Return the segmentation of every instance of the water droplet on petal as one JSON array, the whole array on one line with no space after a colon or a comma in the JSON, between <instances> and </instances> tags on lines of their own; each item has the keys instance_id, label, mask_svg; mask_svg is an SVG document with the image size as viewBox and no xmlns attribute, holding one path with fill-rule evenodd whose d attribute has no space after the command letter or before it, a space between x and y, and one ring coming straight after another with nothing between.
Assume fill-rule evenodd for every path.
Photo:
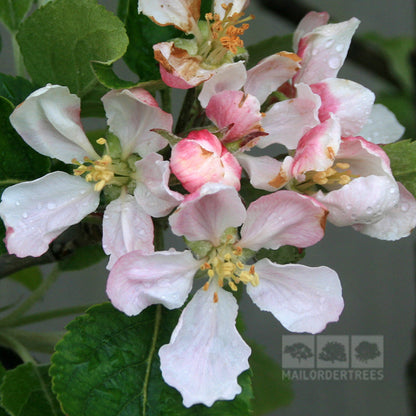
<instances>
[{"instance_id":1,"label":"water droplet on petal","mask_svg":"<svg viewBox=\"0 0 416 416\"><path fill-rule=\"evenodd\" d=\"M19 200L18 202L17 200L15 203L16 206L19 206L20 204Z\"/></svg>"},{"instance_id":2,"label":"water droplet on petal","mask_svg":"<svg viewBox=\"0 0 416 416\"><path fill-rule=\"evenodd\" d=\"M396 187L391 187L389 190L390 194L392 194L396 193Z\"/></svg>"},{"instance_id":3,"label":"water droplet on petal","mask_svg":"<svg viewBox=\"0 0 416 416\"><path fill-rule=\"evenodd\" d=\"M22 215L23 218L28 218L28 213L26 212L25 211Z\"/></svg>"},{"instance_id":4,"label":"water droplet on petal","mask_svg":"<svg viewBox=\"0 0 416 416\"><path fill-rule=\"evenodd\" d=\"M56 208L56 204L52 202L50 202L47 204L47 208L50 210L54 209Z\"/></svg>"},{"instance_id":5,"label":"water droplet on petal","mask_svg":"<svg viewBox=\"0 0 416 416\"><path fill-rule=\"evenodd\" d=\"M329 59L328 64L331 69L338 69L340 67L341 63L340 59L337 57L333 57Z\"/></svg>"},{"instance_id":6,"label":"water droplet on petal","mask_svg":"<svg viewBox=\"0 0 416 416\"><path fill-rule=\"evenodd\" d=\"M81 190L80 193L80 195L84 195L86 192L86 190Z\"/></svg>"},{"instance_id":7,"label":"water droplet on petal","mask_svg":"<svg viewBox=\"0 0 416 416\"><path fill-rule=\"evenodd\" d=\"M366 210L367 215L368 214L372 214L373 212L373 208L371 207L367 207Z\"/></svg>"},{"instance_id":8,"label":"water droplet on petal","mask_svg":"<svg viewBox=\"0 0 416 416\"><path fill-rule=\"evenodd\" d=\"M338 44L335 49L336 49L337 52L342 52L344 48L344 45L340 44Z\"/></svg>"},{"instance_id":9,"label":"water droplet on petal","mask_svg":"<svg viewBox=\"0 0 416 416\"><path fill-rule=\"evenodd\" d=\"M400 210L403 212L407 212L409 209L409 204L407 203L403 203L402 205L401 203Z\"/></svg>"},{"instance_id":10,"label":"water droplet on petal","mask_svg":"<svg viewBox=\"0 0 416 416\"><path fill-rule=\"evenodd\" d=\"M317 49L313 49L311 53L314 57L315 56L318 54L318 50Z\"/></svg>"},{"instance_id":11,"label":"water droplet on petal","mask_svg":"<svg viewBox=\"0 0 416 416\"><path fill-rule=\"evenodd\" d=\"M347 210L351 210L352 209L352 205L348 204L347 203L346 208Z\"/></svg>"},{"instance_id":12,"label":"water droplet on petal","mask_svg":"<svg viewBox=\"0 0 416 416\"><path fill-rule=\"evenodd\" d=\"M329 39L325 42L325 46L324 44L325 48L329 49L327 48L329 48L333 45L334 41L333 39Z\"/></svg>"}]
</instances>

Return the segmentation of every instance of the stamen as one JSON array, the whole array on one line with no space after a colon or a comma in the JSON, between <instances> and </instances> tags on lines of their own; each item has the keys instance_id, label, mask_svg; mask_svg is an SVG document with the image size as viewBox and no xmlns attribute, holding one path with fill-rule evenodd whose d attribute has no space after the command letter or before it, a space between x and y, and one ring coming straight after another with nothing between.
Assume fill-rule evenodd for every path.
<instances>
[{"instance_id":1,"label":"stamen","mask_svg":"<svg viewBox=\"0 0 416 416\"><path fill-rule=\"evenodd\" d=\"M218 302L218 296L217 292L214 292L213 298L213 302L216 303Z\"/></svg>"},{"instance_id":2,"label":"stamen","mask_svg":"<svg viewBox=\"0 0 416 416\"><path fill-rule=\"evenodd\" d=\"M210 283L208 280L204 285L203 288L204 291L207 291L209 289Z\"/></svg>"}]
</instances>

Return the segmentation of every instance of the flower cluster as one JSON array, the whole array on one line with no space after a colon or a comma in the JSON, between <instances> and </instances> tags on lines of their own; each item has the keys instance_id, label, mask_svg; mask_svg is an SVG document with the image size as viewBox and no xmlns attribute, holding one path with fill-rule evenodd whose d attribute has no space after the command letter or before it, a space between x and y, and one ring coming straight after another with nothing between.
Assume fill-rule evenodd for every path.
<instances>
[{"instance_id":1,"label":"flower cluster","mask_svg":"<svg viewBox=\"0 0 416 416\"><path fill-rule=\"evenodd\" d=\"M43 255L51 241L69 227L95 211L103 215L103 250L109 255L107 293L114 306L128 315L136 315L152 304L163 304L168 310L185 306L169 343L159 350L163 380L181 392L185 407L201 402L210 407L217 399L232 399L242 391L236 377L248 368L250 350L235 327L238 306L235 294L244 285L250 298L260 309L271 312L289 331L317 333L339 317L343 308L341 285L336 272L326 267L309 267L297 264L277 264L256 254L262 249L277 250L284 245L306 248L323 239L326 219L338 226L350 226L366 235L390 241L407 236L416 225L416 200L393 176L388 157L379 145L399 139L404 130L387 109L374 103L374 93L357 83L337 77L359 21L355 19L328 25L328 13L310 13L301 21L294 34L293 52L279 51L246 70L244 58L246 54L241 37L253 16L243 17L248 1L214 2L213 11L200 18L200 1L140 0L138 9L159 25L174 25L189 36L153 45L163 81L172 88L198 88L198 103L206 123L172 134L172 116L161 109L152 94L141 88L108 92L102 99L108 122L108 134L92 145L80 122L80 100L65 87L50 84L32 93L11 115L11 123L24 140L38 152L68 164L67 172L55 171L39 179L11 186L3 192L0 214L7 228L6 243L9 252L21 257ZM167 217L172 233L184 237L188 250L155 250L153 218ZM248 178L244 186L261 190L263 195L248 204L242 195L242 178ZM279 159L260 152L274 143L285 146L287 152ZM195 280L202 283L187 304Z\"/></svg>"}]
</instances>

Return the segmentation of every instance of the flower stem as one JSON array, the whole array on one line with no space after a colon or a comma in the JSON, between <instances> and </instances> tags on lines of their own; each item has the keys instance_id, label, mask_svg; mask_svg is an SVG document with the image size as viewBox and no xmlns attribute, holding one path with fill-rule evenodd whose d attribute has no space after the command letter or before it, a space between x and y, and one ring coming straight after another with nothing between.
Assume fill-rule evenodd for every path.
<instances>
[{"instance_id":1,"label":"flower stem","mask_svg":"<svg viewBox=\"0 0 416 416\"><path fill-rule=\"evenodd\" d=\"M179 117L175 129L175 133L178 134L186 130L186 127L189 122L194 103L196 99L196 88L192 88L187 91L183 103Z\"/></svg>"},{"instance_id":2,"label":"flower stem","mask_svg":"<svg viewBox=\"0 0 416 416\"><path fill-rule=\"evenodd\" d=\"M20 48L16 39L16 35L12 33L12 47L14 59L15 71L16 75L23 77L25 76L25 68L24 64L23 57L20 51Z\"/></svg>"},{"instance_id":3,"label":"flower stem","mask_svg":"<svg viewBox=\"0 0 416 416\"><path fill-rule=\"evenodd\" d=\"M0 327L8 326L12 325L37 302L47 291L50 287L56 280L60 272L58 265L56 265L51 272L37 289L23 302L14 310L7 316L0 320Z\"/></svg>"},{"instance_id":4,"label":"flower stem","mask_svg":"<svg viewBox=\"0 0 416 416\"><path fill-rule=\"evenodd\" d=\"M165 89L161 89L160 92L162 102L161 105L162 109L166 112L170 113L172 112L171 93L171 89L169 88Z\"/></svg>"},{"instance_id":5,"label":"flower stem","mask_svg":"<svg viewBox=\"0 0 416 416\"><path fill-rule=\"evenodd\" d=\"M36 362L29 352L26 347L10 335L4 333L0 333L0 344L14 351L22 360L22 361L26 363L29 362L36 364Z\"/></svg>"}]
</instances>

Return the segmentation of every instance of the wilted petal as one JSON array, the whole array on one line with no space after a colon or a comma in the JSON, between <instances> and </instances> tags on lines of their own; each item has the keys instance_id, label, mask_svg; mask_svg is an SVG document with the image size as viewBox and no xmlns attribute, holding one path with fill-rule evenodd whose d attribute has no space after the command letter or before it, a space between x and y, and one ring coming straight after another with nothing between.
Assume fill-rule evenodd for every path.
<instances>
[{"instance_id":1,"label":"wilted petal","mask_svg":"<svg viewBox=\"0 0 416 416\"><path fill-rule=\"evenodd\" d=\"M350 136L358 134L358 133L369 117L374 101L375 96L373 92L359 84L349 80L333 78L311 85L312 91L320 96L322 100L322 104L319 110L319 117L321 121L327 120L331 114L335 115L340 123L342 136Z\"/></svg>"},{"instance_id":2,"label":"wilted petal","mask_svg":"<svg viewBox=\"0 0 416 416\"><path fill-rule=\"evenodd\" d=\"M301 38L303 38L307 34L312 31L316 28L320 26L326 25L329 19L329 14L326 12L317 12L311 11L305 15L299 23L294 33L293 38L293 50L297 51L299 42Z\"/></svg>"},{"instance_id":3,"label":"wilted petal","mask_svg":"<svg viewBox=\"0 0 416 416\"><path fill-rule=\"evenodd\" d=\"M232 3L232 7L230 12L229 14L231 15L235 13L239 13L245 10L248 6L250 2L250 0L214 0L214 6L213 8L215 13L219 14L222 19L224 16L224 9L221 4L225 4L227 5L231 3Z\"/></svg>"},{"instance_id":4,"label":"wilted petal","mask_svg":"<svg viewBox=\"0 0 416 416\"><path fill-rule=\"evenodd\" d=\"M19 257L31 256L38 257L48 250L49 243L70 226L79 222L88 214L94 211L99 203L99 193L94 191L94 185L85 181L84 179L61 172L54 172L34 181L21 183L7 188L3 193L0 205L0 215L6 225L6 245L10 254L15 254Z\"/></svg>"},{"instance_id":5,"label":"wilted petal","mask_svg":"<svg viewBox=\"0 0 416 416\"><path fill-rule=\"evenodd\" d=\"M276 249L284 245L291 245L299 247L307 247L316 243L323 237L327 212L324 207L312 198L291 191L281 190L271 194L260 197L248 207L246 219L241 230L241 238L239 246L251 249L256 251L262 248Z\"/></svg>"},{"instance_id":6,"label":"wilted petal","mask_svg":"<svg viewBox=\"0 0 416 416\"><path fill-rule=\"evenodd\" d=\"M324 171L331 167L338 152L341 141L340 130L340 126L337 120L333 118L329 119L310 130L303 136L299 142L294 158L292 168L292 175L299 180L303 180L303 174L308 171Z\"/></svg>"},{"instance_id":7,"label":"wilted petal","mask_svg":"<svg viewBox=\"0 0 416 416\"><path fill-rule=\"evenodd\" d=\"M242 391L237 381L237 376L249 367L248 360L250 350L241 337L235 327L238 305L233 295L218 287L212 283L207 291L200 289L185 308L172 335L170 343L161 347L159 351L162 375L166 383L179 390L183 398L183 403L187 408L199 402L211 407L216 400L231 400ZM216 301L214 301L214 292L216 292Z\"/></svg>"},{"instance_id":8,"label":"wilted petal","mask_svg":"<svg viewBox=\"0 0 416 416\"><path fill-rule=\"evenodd\" d=\"M168 214L184 199L180 193L170 190L168 184L170 175L169 162L163 160L162 156L156 153L151 153L135 164L136 168L136 187L134 193L137 202L146 213L154 217L161 217Z\"/></svg>"},{"instance_id":9,"label":"wilted petal","mask_svg":"<svg viewBox=\"0 0 416 416\"><path fill-rule=\"evenodd\" d=\"M169 309L179 308L184 303L192 287L193 278L201 263L194 259L190 251L181 252L171 251L162 251L151 254L143 254L139 251L134 251L126 254L120 258L112 268L107 283L107 295L115 307L130 316L138 314L147 307L154 304L162 304Z\"/></svg>"},{"instance_id":10,"label":"wilted petal","mask_svg":"<svg viewBox=\"0 0 416 416\"><path fill-rule=\"evenodd\" d=\"M178 208L169 218L169 220L173 233L180 236L184 235L188 239L192 241L206 240L211 242L215 247L219 244L222 233L229 227L237 227L241 225L244 220L246 211L235 188L213 183L206 183L198 192L193 194L193 198L185 201Z\"/></svg>"},{"instance_id":11,"label":"wilted petal","mask_svg":"<svg viewBox=\"0 0 416 416\"><path fill-rule=\"evenodd\" d=\"M352 37L360 22L356 17L344 22L333 24L329 24L317 27L300 39L299 46L297 54L302 58L301 68L296 75L294 79L296 83L303 82L309 84L315 83L327 78L335 78L345 60Z\"/></svg>"},{"instance_id":12,"label":"wilted petal","mask_svg":"<svg viewBox=\"0 0 416 416\"><path fill-rule=\"evenodd\" d=\"M312 128L319 124L318 110L321 104L320 97L312 92L309 86L305 84L297 84L297 97L274 104L266 113L262 121L262 127L268 135L260 138L256 145L262 149L274 143L279 143L284 145L289 149L296 149L300 139Z\"/></svg>"},{"instance_id":13,"label":"wilted petal","mask_svg":"<svg viewBox=\"0 0 416 416\"><path fill-rule=\"evenodd\" d=\"M362 223L372 223L380 220L386 212L393 208L397 204L399 197L399 190L394 180L388 176L381 176L371 175L354 179L349 183L336 190L326 193L320 191L313 196L329 209L328 221L338 226L344 226Z\"/></svg>"},{"instance_id":14,"label":"wilted petal","mask_svg":"<svg viewBox=\"0 0 416 416\"><path fill-rule=\"evenodd\" d=\"M396 117L393 112L392 112L382 104L375 104L372 108L372 110L367 122L360 131L359 135L363 137L370 142L378 144L386 144L394 142L401 138L405 130L405 128L398 122Z\"/></svg>"},{"instance_id":15,"label":"wilted petal","mask_svg":"<svg viewBox=\"0 0 416 416\"><path fill-rule=\"evenodd\" d=\"M281 52L265 58L247 72L247 81L244 87L244 91L249 94L253 95L258 99L260 103L263 103L269 95L285 82L292 78L300 67L299 63L300 59L296 54L285 52Z\"/></svg>"},{"instance_id":16,"label":"wilted petal","mask_svg":"<svg viewBox=\"0 0 416 416\"><path fill-rule=\"evenodd\" d=\"M117 199L110 202L110 204L106 207L103 219L103 248L106 254L110 255L109 263L106 268L111 269L117 260L123 255L132 251L138 250L146 254L154 251L153 241L154 233L153 223L151 217L144 212L137 203L134 197L128 194L124 194Z\"/></svg>"},{"instance_id":17,"label":"wilted petal","mask_svg":"<svg viewBox=\"0 0 416 416\"><path fill-rule=\"evenodd\" d=\"M30 94L23 103L18 106L10 116L11 123L16 130L31 147L41 154L58 159L66 163L71 163L74 158L81 162L86 156L92 159L99 159L98 155L94 150L84 132L80 120L80 99L75 95L70 93L67 87L56 85L48 85Z\"/></svg>"},{"instance_id":18,"label":"wilted petal","mask_svg":"<svg viewBox=\"0 0 416 416\"><path fill-rule=\"evenodd\" d=\"M260 278L258 286L247 285L248 294L260 309L271 312L282 324L287 329L294 332L303 332L316 333L322 331L329 322L337 321L343 309L342 289L337 273L328 267L309 267L295 264L279 265L271 262L267 259L263 259L255 264L255 269Z\"/></svg>"},{"instance_id":19,"label":"wilted petal","mask_svg":"<svg viewBox=\"0 0 416 416\"><path fill-rule=\"evenodd\" d=\"M370 224L358 224L353 226L357 231L375 238L393 241L408 236L416 226L416 201L412 194L400 183L398 183L400 194L399 202L391 209L385 213L380 221Z\"/></svg>"},{"instance_id":20,"label":"wilted petal","mask_svg":"<svg viewBox=\"0 0 416 416\"><path fill-rule=\"evenodd\" d=\"M198 97L202 107L205 108L208 104L211 97L223 91L236 91L241 89L245 83L247 78L247 72L245 66L244 61L239 61L234 63L222 65L215 71L212 77L203 84L201 92Z\"/></svg>"},{"instance_id":21,"label":"wilted petal","mask_svg":"<svg viewBox=\"0 0 416 416\"><path fill-rule=\"evenodd\" d=\"M173 123L172 115L163 111L149 92L140 88L126 90L113 90L107 93L102 99L108 120L109 130L119 138L122 150L122 158L126 158L133 153L137 153L143 157L152 152L157 152L167 145L167 141L158 134L150 130L156 128L170 131Z\"/></svg>"},{"instance_id":22,"label":"wilted petal","mask_svg":"<svg viewBox=\"0 0 416 416\"><path fill-rule=\"evenodd\" d=\"M284 175L277 178L281 172L282 162L279 161L269 156L251 156L242 152L235 153L235 155L241 165L247 173L250 179L250 182L254 188L261 189L268 191L274 191L283 186L288 182L284 179ZM277 184L277 179L279 182L279 186L273 186Z\"/></svg>"},{"instance_id":23,"label":"wilted petal","mask_svg":"<svg viewBox=\"0 0 416 416\"><path fill-rule=\"evenodd\" d=\"M220 129L232 126L222 139L222 143L228 143L240 139L253 132L261 131L261 123L262 115L260 111L260 104L256 97L246 94L241 91L224 91L211 98L206 109L206 116Z\"/></svg>"},{"instance_id":24,"label":"wilted petal","mask_svg":"<svg viewBox=\"0 0 416 416\"><path fill-rule=\"evenodd\" d=\"M139 0L138 5L138 12L146 15L154 21L162 26L173 25L184 32L189 33L193 31L199 18L200 10L201 0Z\"/></svg>"}]
</instances>

